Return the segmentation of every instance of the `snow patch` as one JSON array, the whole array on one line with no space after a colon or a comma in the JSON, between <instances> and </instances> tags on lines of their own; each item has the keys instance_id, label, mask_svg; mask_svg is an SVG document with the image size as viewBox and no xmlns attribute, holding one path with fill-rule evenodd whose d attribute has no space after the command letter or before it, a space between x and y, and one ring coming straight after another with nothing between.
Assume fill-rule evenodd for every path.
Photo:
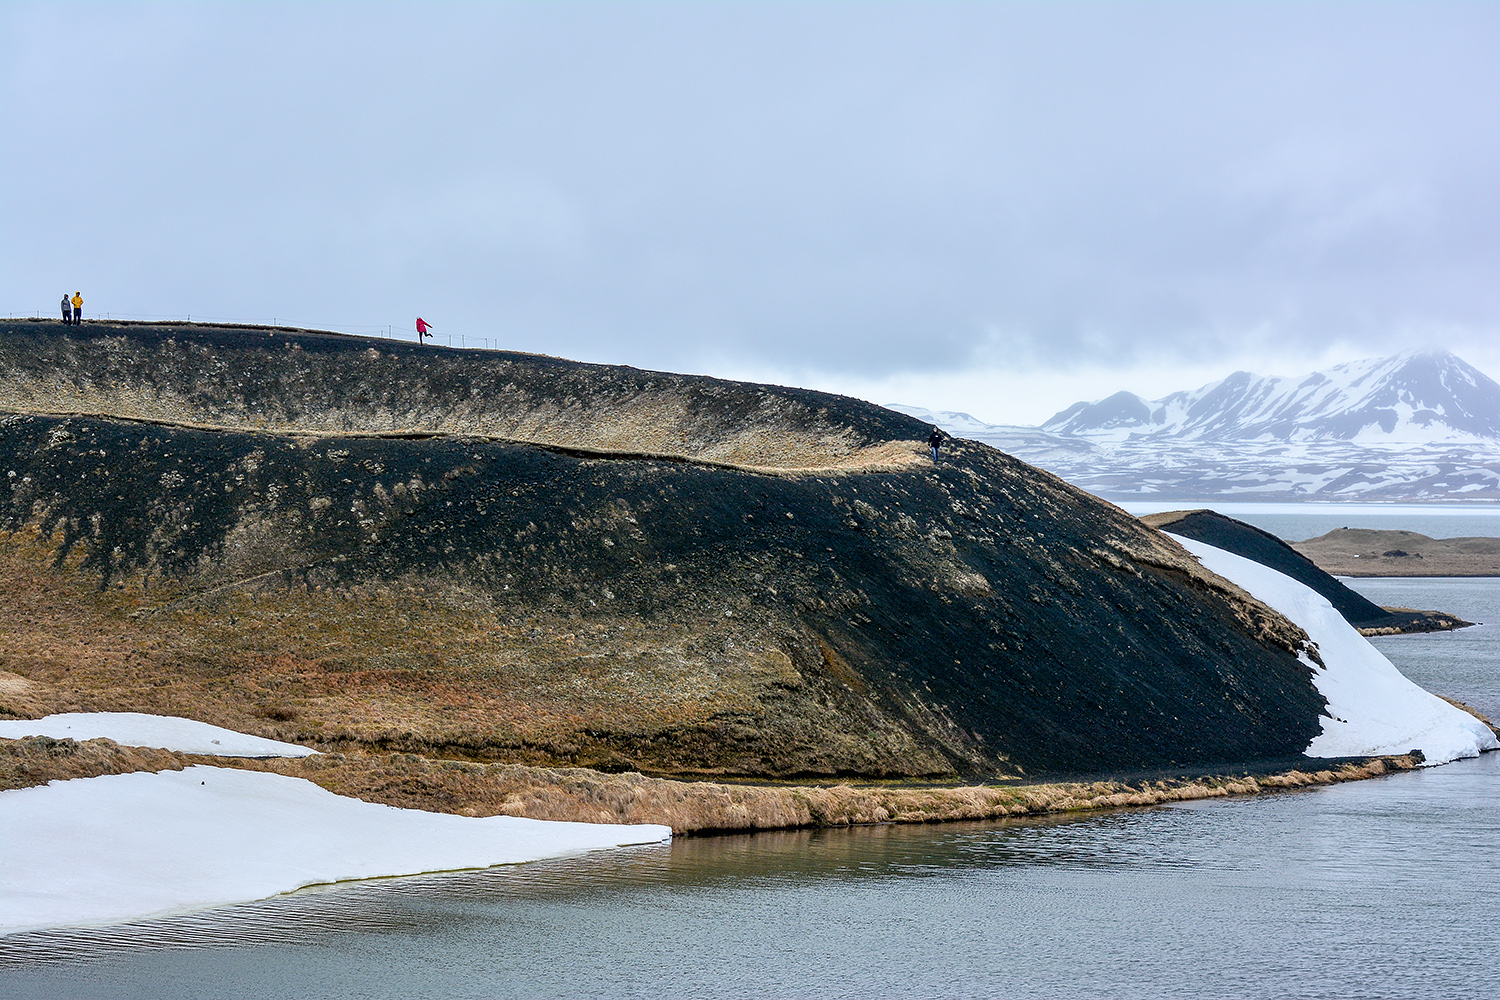
<instances>
[{"instance_id":1,"label":"snow patch","mask_svg":"<svg viewBox=\"0 0 1500 1000\"><path fill-rule=\"evenodd\" d=\"M201 765L181 771L145 772L54 782L47 786L0 792L0 934L65 925L113 923L266 898L313 884L516 863L616 846L656 843L671 838L668 826L550 822L510 817L473 818L396 808L335 795L304 779Z\"/></svg>"},{"instance_id":2,"label":"snow patch","mask_svg":"<svg viewBox=\"0 0 1500 1000\"><path fill-rule=\"evenodd\" d=\"M1328 714L1320 718L1322 731L1303 752L1310 757L1378 756L1421 749L1429 766L1500 749L1500 741L1484 723L1415 685L1357 631L1322 596L1306 586L1262 564L1188 538L1172 535L1209 570L1235 583L1303 629L1316 645L1324 667L1302 657L1313 670L1313 683L1326 700Z\"/></svg>"},{"instance_id":3,"label":"snow patch","mask_svg":"<svg viewBox=\"0 0 1500 1000\"><path fill-rule=\"evenodd\" d=\"M34 720L0 720L0 737L13 739L29 736L44 736L60 739L86 740L105 737L125 746L150 747L195 754L236 757L304 757L314 755L318 751L294 744L245 734L189 719L136 713L65 713Z\"/></svg>"}]
</instances>

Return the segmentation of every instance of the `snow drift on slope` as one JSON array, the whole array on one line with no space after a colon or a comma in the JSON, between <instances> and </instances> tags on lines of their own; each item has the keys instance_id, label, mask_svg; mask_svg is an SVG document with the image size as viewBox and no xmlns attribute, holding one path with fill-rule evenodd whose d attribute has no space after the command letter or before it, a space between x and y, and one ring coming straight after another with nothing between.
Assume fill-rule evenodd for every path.
<instances>
[{"instance_id":1,"label":"snow drift on slope","mask_svg":"<svg viewBox=\"0 0 1500 1000\"><path fill-rule=\"evenodd\" d=\"M0 739L40 736L81 741L105 737L125 746L152 747L193 754L239 757L302 757L314 755L317 751L298 745L245 734L185 718L125 712L121 713L65 713L34 720L0 720Z\"/></svg>"},{"instance_id":2,"label":"snow drift on slope","mask_svg":"<svg viewBox=\"0 0 1500 1000\"><path fill-rule=\"evenodd\" d=\"M1231 581L1302 628L1317 645L1324 667L1312 663L1314 685L1327 701L1328 715L1321 718L1322 731L1303 752L1310 757L1376 756L1420 749L1430 765L1500 749L1500 741L1484 723L1424 690L1402 675L1390 661L1343 619L1327 600L1306 586L1259 563L1188 538L1172 535L1209 570Z\"/></svg>"},{"instance_id":3,"label":"snow drift on slope","mask_svg":"<svg viewBox=\"0 0 1500 1000\"><path fill-rule=\"evenodd\" d=\"M268 773L196 765L183 771L145 772L54 782L46 786L0 792L0 934L55 926L116 922L259 899L318 883L515 863L615 846L655 843L670 838L668 826L549 822L511 817L473 818L396 808L338 796L305 780Z\"/></svg>"}]
</instances>

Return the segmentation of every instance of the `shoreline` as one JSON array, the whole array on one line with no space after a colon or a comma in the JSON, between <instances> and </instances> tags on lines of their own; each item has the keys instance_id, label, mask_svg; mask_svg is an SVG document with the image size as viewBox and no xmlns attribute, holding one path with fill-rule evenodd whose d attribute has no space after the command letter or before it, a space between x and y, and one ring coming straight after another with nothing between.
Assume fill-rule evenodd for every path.
<instances>
[{"instance_id":1,"label":"shoreline","mask_svg":"<svg viewBox=\"0 0 1500 1000\"><path fill-rule=\"evenodd\" d=\"M121 746L108 739L82 741L30 737L0 741L0 789L30 787L57 780L146 771L176 770L201 765L270 772L306 779L333 793L374 803L466 816L507 815L534 819L617 824L655 823L671 827L674 836L704 836L728 833L902 823L973 821L1082 812L1265 793L1374 778L1418 768L1424 761L1420 753L1349 760L1307 759L1308 766L1274 771L1149 778L1060 781L1020 785L892 786L872 785L760 785L678 781L631 772L615 774L579 768L551 768L433 759L410 754L363 755L334 753L304 758L227 758Z\"/></svg>"}]
</instances>

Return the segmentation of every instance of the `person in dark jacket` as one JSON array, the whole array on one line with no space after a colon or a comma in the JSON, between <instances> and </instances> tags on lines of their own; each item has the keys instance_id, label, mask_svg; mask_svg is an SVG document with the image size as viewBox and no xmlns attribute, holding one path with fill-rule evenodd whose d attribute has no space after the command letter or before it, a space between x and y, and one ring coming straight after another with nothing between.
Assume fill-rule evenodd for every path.
<instances>
[{"instance_id":1,"label":"person in dark jacket","mask_svg":"<svg viewBox=\"0 0 1500 1000\"><path fill-rule=\"evenodd\" d=\"M937 461L939 456L939 448L942 442L950 436L935 425L928 439L928 443L930 447L933 461Z\"/></svg>"},{"instance_id":2,"label":"person in dark jacket","mask_svg":"<svg viewBox=\"0 0 1500 1000\"><path fill-rule=\"evenodd\" d=\"M61 300L62 322L66 325L70 325L72 321L72 311L71 302L66 292Z\"/></svg>"}]
</instances>

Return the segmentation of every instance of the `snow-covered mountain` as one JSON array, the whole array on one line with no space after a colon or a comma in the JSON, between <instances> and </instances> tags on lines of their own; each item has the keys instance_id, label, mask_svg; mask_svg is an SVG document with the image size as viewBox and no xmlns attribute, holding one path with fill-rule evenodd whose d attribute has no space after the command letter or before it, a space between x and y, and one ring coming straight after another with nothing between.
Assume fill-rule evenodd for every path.
<instances>
[{"instance_id":1,"label":"snow-covered mountain","mask_svg":"<svg viewBox=\"0 0 1500 1000\"><path fill-rule=\"evenodd\" d=\"M1003 425L988 424L965 412L949 411L933 411L926 408L901 404L883 404L888 408L915 417L927 423L941 427L948 433L956 437L967 438L977 438Z\"/></svg>"},{"instance_id":2,"label":"snow-covered mountain","mask_svg":"<svg viewBox=\"0 0 1500 1000\"><path fill-rule=\"evenodd\" d=\"M967 414L892 407L937 424L956 436L982 440L1100 495L1113 498L1205 499L1230 496L1240 499L1500 499L1500 384L1449 352L1419 352L1350 363L1300 377L1261 377L1243 371L1195 390L1177 392L1152 402L1124 391L1099 401L1075 403L1036 428L986 424Z\"/></svg>"},{"instance_id":3,"label":"snow-covered mountain","mask_svg":"<svg viewBox=\"0 0 1500 1000\"><path fill-rule=\"evenodd\" d=\"M934 411L921 407L902 404L885 404L887 408L910 415L941 428L955 437L978 440L1021 458L1031 464L1055 472L1060 468L1069 468L1090 456L1100 454L1100 448L1087 438L1050 433L1037 427L988 424L966 413L953 411Z\"/></svg>"},{"instance_id":4,"label":"snow-covered mountain","mask_svg":"<svg viewBox=\"0 0 1500 1000\"><path fill-rule=\"evenodd\" d=\"M1469 444L1500 443L1500 385L1450 352L1411 352L1387 358L1352 362L1300 377L1261 377L1242 371L1193 391L1180 391L1150 402L1124 391L1101 401L1076 403L1040 425L1044 431L1098 440L1121 441L1131 437L1212 441L1348 441L1366 444L1418 443Z\"/></svg>"}]
</instances>

